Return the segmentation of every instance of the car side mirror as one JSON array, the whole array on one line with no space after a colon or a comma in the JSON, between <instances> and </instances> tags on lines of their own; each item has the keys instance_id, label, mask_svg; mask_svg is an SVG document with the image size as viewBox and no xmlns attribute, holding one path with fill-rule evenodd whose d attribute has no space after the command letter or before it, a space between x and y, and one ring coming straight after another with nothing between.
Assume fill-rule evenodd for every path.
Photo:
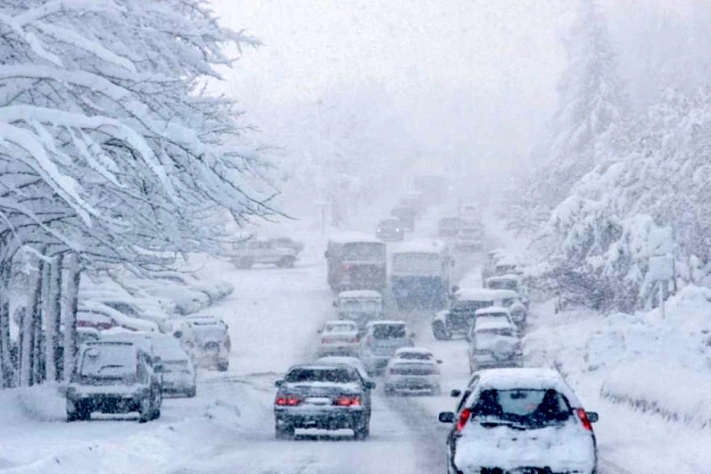
<instances>
[{"instance_id":1,"label":"car side mirror","mask_svg":"<svg viewBox=\"0 0 711 474\"><path fill-rule=\"evenodd\" d=\"M367 380L364 385L367 390L374 390L376 387L376 383L373 381Z\"/></svg>"},{"instance_id":2,"label":"car side mirror","mask_svg":"<svg viewBox=\"0 0 711 474\"><path fill-rule=\"evenodd\" d=\"M329 252L327 251L324 252L324 257L328 259L329 257Z\"/></svg>"},{"instance_id":3,"label":"car side mirror","mask_svg":"<svg viewBox=\"0 0 711 474\"><path fill-rule=\"evenodd\" d=\"M450 424L455 422L455 414L452 412L440 412L438 417L440 422L442 423L446 423Z\"/></svg>"},{"instance_id":4,"label":"car side mirror","mask_svg":"<svg viewBox=\"0 0 711 474\"><path fill-rule=\"evenodd\" d=\"M597 423L599 420L599 414L596 412L586 412L587 417L591 424L592 423Z\"/></svg>"},{"instance_id":5,"label":"car side mirror","mask_svg":"<svg viewBox=\"0 0 711 474\"><path fill-rule=\"evenodd\" d=\"M437 360L436 361L437 364L442 364L443 362L443 361L439 359Z\"/></svg>"},{"instance_id":6,"label":"car side mirror","mask_svg":"<svg viewBox=\"0 0 711 474\"><path fill-rule=\"evenodd\" d=\"M316 332L317 334L321 334L323 331L320 329L319 328Z\"/></svg>"},{"instance_id":7,"label":"car side mirror","mask_svg":"<svg viewBox=\"0 0 711 474\"><path fill-rule=\"evenodd\" d=\"M338 308L338 303L337 301L333 301L332 305L334 308Z\"/></svg>"},{"instance_id":8,"label":"car side mirror","mask_svg":"<svg viewBox=\"0 0 711 474\"><path fill-rule=\"evenodd\" d=\"M156 373L163 373L164 371L164 367L162 364L158 363L157 362L154 366L154 369Z\"/></svg>"},{"instance_id":9,"label":"car side mirror","mask_svg":"<svg viewBox=\"0 0 711 474\"><path fill-rule=\"evenodd\" d=\"M456 389L452 389L454 390L451 390L450 395L452 398L456 398L460 397L462 393L461 390Z\"/></svg>"},{"instance_id":10,"label":"car side mirror","mask_svg":"<svg viewBox=\"0 0 711 474\"><path fill-rule=\"evenodd\" d=\"M413 332L409 334L409 336L412 340L413 339L416 337L416 333Z\"/></svg>"},{"instance_id":11,"label":"car side mirror","mask_svg":"<svg viewBox=\"0 0 711 474\"><path fill-rule=\"evenodd\" d=\"M179 339L183 337L183 332L181 331L177 331L173 334L175 338Z\"/></svg>"},{"instance_id":12,"label":"car side mirror","mask_svg":"<svg viewBox=\"0 0 711 474\"><path fill-rule=\"evenodd\" d=\"M277 387L277 388L282 386L283 384L283 380L276 380L274 383L275 387Z\"/></svg>"},{"instance_id":13,"label":"car side mirror","mask_svg":"<svg viewBox=\"0 0 711 474\"><path fill-rule=\"evenodd\" d=\"M451 288L452 293L455 293L459 291L460 289L461 288L457 285L453 285Z\"/></svg>"}]
</instances>

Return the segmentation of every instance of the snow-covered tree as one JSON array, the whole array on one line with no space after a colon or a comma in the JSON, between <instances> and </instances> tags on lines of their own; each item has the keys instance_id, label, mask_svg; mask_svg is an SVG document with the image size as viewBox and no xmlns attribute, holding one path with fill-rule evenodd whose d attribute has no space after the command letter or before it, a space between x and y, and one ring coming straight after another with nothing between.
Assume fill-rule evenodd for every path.
<instances>
[{"instance_id":1,"label":"snow-covered tree","mask_svg":"<svg viewBox=\"0 0 711 474\"><path fill-rule=\"evenodd\" d=\"M623 117L625 108L624 94L615 70L615 55L609 40L605 22L594 0L577 0L577 18L565 41L568 63L558 84L558 108L551 125L552 136L547 151L546 162L529 187L527 201L529 206L542 203L550 208L561 202L578 180L595 166L600 146L604 147Z\"/></svg>"},{"instance_id":2,"label":"snow-covered tree","mask_svg":"<svg viewBox=\"0 0 711 474\"><path fill-rule=\"evenodd\" d=\"M19 249L33 247L55 257L68 252L80 255L83 263L113 262L137 265L148 262L157 251L215 250L215 237L201 221L215 212L226 211L239 224L251 216L271 213L269 200L275 192L263 177L264 167L242 135L242 127L236 120L240 115L233 102L201 93L205 80L220 79L215 67L230 65L233 60L222 53L224 44L255 44L253 39L218 26L215 18L201 0L7 0L0 8L0 61L0 195L0 263L11 264ZM9 315L0 309L0 343Z\"/></svg>"}]
</instances>

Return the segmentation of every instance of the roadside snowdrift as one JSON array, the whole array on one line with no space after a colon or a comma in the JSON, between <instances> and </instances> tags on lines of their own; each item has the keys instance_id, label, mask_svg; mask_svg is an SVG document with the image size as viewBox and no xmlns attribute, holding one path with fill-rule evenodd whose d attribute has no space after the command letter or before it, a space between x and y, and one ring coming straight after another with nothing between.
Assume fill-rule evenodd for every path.
<instances>
[{"instance_id":1,"label":"roadside snowdrift","mask_svg":"<svg viewBox=\"0 0 711 474\"><path fill-rule=\"evenodd\" d=\"M668 301L665 317L657 310L632 315L617 313L605 317L583 310L555 314L548 309L539 312L548 316L525 339L531 362L535 364L556 366L563 372L577 378L581 375L595 380L602 396L613 402L626 404L637 410L654 413L666 419L700 427L711 427L711 289L687 286Z\"/></svg>"}]
</instances>

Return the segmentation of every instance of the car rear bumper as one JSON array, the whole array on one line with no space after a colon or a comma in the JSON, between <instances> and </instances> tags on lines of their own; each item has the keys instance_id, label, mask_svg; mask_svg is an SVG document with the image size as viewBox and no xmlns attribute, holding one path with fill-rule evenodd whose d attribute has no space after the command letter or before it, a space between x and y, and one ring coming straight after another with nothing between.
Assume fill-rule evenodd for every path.
<instances>
[{"instance_id":1,"label":"car rear bumper","mask_svg":"<svg viewBox=\"0 0 711 474\"><path fill-rule=\"evenodd\" d=\"M436 375L432 375L430 376L387 376L384 382L384 385L386 390L402 392L417 392L438 390L440 386L440 378Z\"/></svg>"},{"instance_id":2,"label":"car rear bumper","mask_svg":"<svg viewBox=\"0 0 711 474\"><path fill-rule=\"evenodd\" d=\"M358 343L351 344L345 343L347 344L335 344L321 345L318 350L319 357L330 355L343 355L352 356L357 355L360 347Z\"/></svg>"},{"instance_id":3,"label":"car rear bumper","mask_svg":"<svg viewBox=\"0 0 711 474\"><path fill-rule=\"evenodd\" d=\"M523 356L518 355L508 359L500 360L488 355L477 355L472 358L472 365L477 368L481 369L488 368L514 368L523 366Z\"/></svg>"},{"instance_id":4,"label":"car rear bumper","mask_svg":"<svg viewBox=\"0 0 711 474\"><path fill-rule=\"evenodd\" d=\"M286 426L305 429L310 428L331 430L346 429L353 429L361 423L363 419L367 414L363 408L334 408L330 407L327 409L318 410L314 409L288 409L275 408L275 421L278 426Z\"/></svg>"},{"instance_id":5,"label":"car rear bumper","mask_svg":"<svg viewBox=\"0 0 711 474\"><path fill-rule=\"evenodd\" d=\"M67 412L72 413L77 411L77 407L81 406L83 410L91 412L98 411L104 413L112 413L117 414L138 411L140 403L143 397L131 395L111 394L98 395L97 393L89 396L72 397L67 399Z\"/></svg>"}]
</instances>

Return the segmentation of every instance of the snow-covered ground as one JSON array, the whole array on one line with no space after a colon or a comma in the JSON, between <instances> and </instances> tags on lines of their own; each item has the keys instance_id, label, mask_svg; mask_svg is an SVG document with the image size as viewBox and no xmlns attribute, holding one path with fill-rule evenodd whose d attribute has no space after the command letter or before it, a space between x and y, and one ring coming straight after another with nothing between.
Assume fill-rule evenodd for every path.
<instances>
[{"instance_id":1,"label":"snow-covered ground","mask_svg":"<svg viewBox=\"0 0 711 474\"><path fill-rule=\"evenodd\" d=\"M334 434L300 432L295 441L274 440L272 408L275 381L292 364L313 360L317 328L333 315L332 296L326 283L323 236L303 233L307 246L304 257L294 269L259 267L242 271L223 261L209 261L202 272L233 284L236 292L204 313L222 317L230 326L233 348L229 373L201 371L196 399L166 399L161 420L139 425L133 417L100 417L90 422L65 423L63 400L56 386L0 392L0 470L16 473L150 472L179 473L381 473L444 473L445 438L448 427L437 423L437 412L453 409L454 399L446 396L451 388L461 388L469 377L465 340L437 341L431 336L430 315L421 312L401 313L417 335L417 344L431 349L442 361L443 395L434 397L386 397L379 386L376 390L370 440L353 442L348 432ZM601 457L600 474L646 474L650 472L706 473L711 462L711 433L694 422L667 420L656 414L636 411L631 406L601 396L601 389L632 391L625 378L614 375L642 351L657 346L656 361L666 354L648 328L657 327L660 319L615 316L607 319L586 312L554 314L550 305L537 305L526 341L527 360L534 365L557 363L573 383L588 409L600 412L601 421L596 425ZM693 333L699 350L707 340L700 312L684 324L673 318L688 314L702 295L691 293L675 302L667 317L668 342L683 344L684 336ZM650 374L648 378L635 379L649 384L632 386L650 394L679 393L684 382L677 376L670 382ZM454 278L478 284L480 255L459 256ZM676 362L701 375L702 365L691 351L672 351ZM432 219L418 231L421 236L430 236ZM701 365L691 367L691 359Z\"/></svg>"}]
</instances>

